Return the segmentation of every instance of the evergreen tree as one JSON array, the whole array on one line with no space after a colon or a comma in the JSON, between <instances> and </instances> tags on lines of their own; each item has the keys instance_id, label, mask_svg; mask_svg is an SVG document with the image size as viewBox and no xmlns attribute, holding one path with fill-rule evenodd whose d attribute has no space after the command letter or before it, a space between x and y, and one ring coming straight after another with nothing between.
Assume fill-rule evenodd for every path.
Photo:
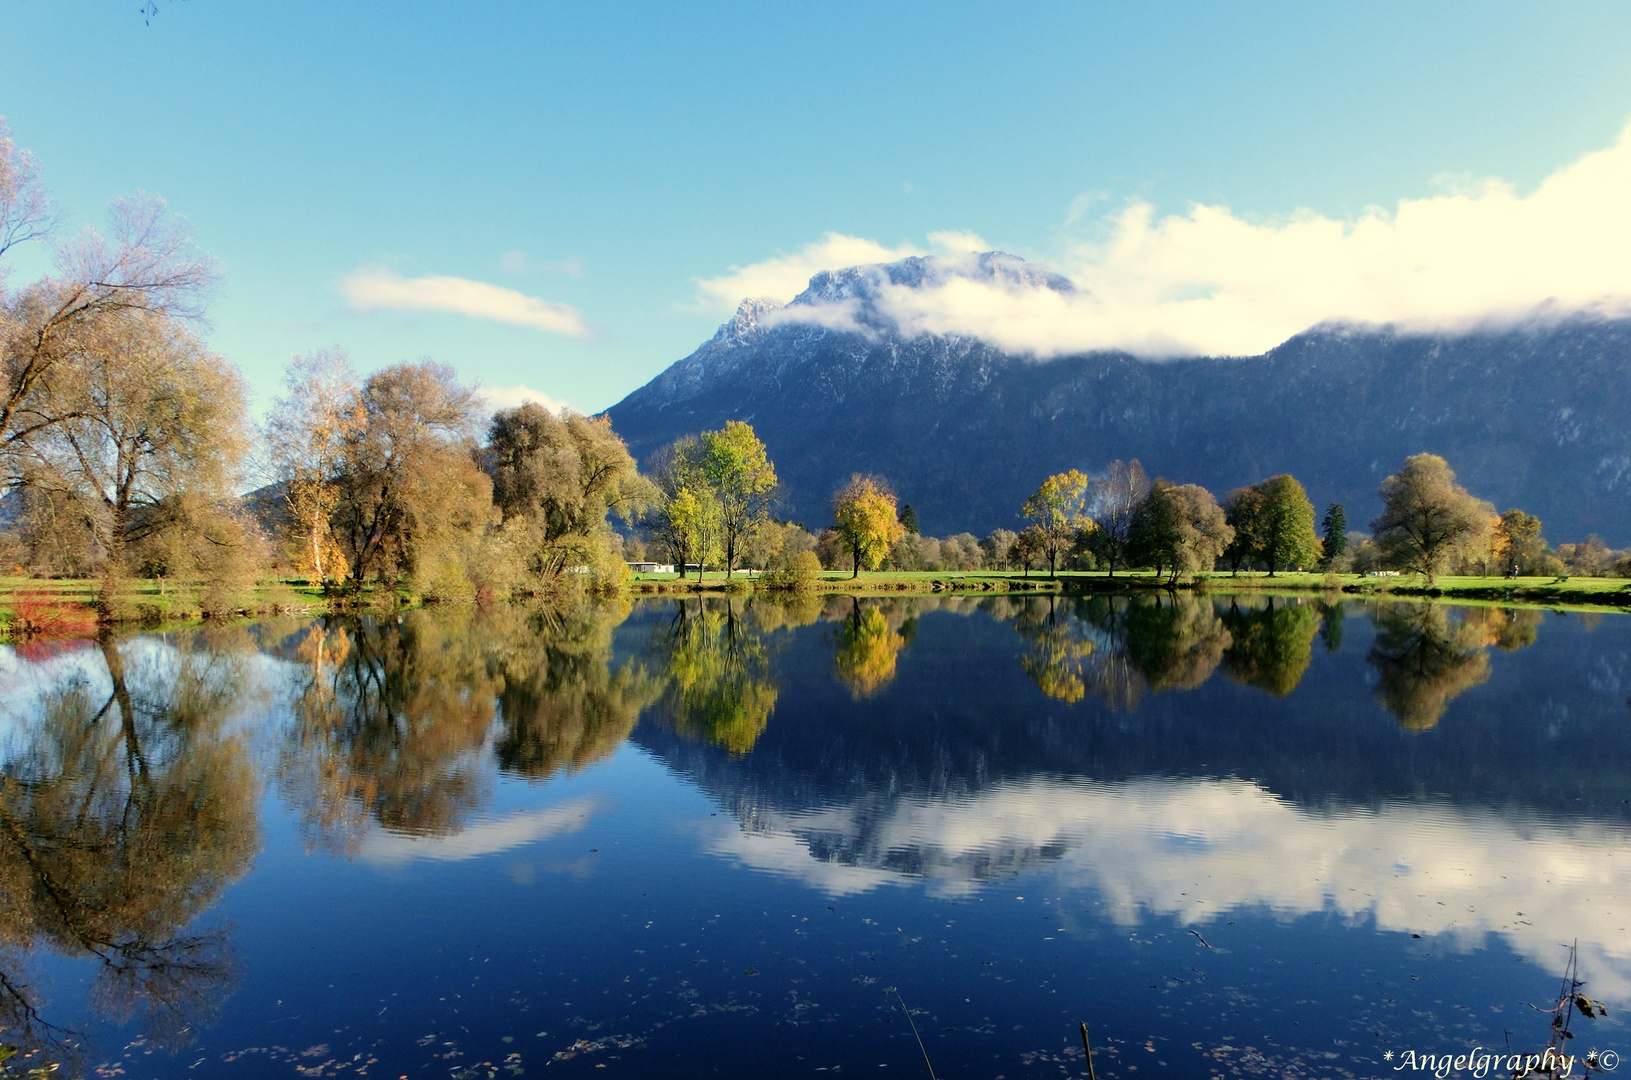
<instances>
[{"instance_id":1,"label":"evergreen tree","mask_svg":"<svg viewBox=\"0 0 1631 1080\"><path fill-rule=\"evenodd\" d=\"M914 536L919 535L919 527L918 518L914 507L910 504L904 504L899 515L899 523L905 530L906 534Z\"/></svg>"},{"instance_id":2,"label":"evergreen tree","mask_svg":"<svg viewBox=\"0 0 1631 1080\"><path fill-rule=\"evenodd\" d=\"M1347 522L1343 505L1339 503L1330 503L1322 522L1323 562L1328 566L1345 553L1347 543L1346 534Z\"/></svg>"}]
</instances>

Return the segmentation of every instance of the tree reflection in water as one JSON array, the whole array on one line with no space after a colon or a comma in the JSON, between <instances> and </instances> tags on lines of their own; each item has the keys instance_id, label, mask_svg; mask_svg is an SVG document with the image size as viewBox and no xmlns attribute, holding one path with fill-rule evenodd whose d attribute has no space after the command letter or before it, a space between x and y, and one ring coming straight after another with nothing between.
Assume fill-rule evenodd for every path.
<instances>
[{"instance_id":1,"label":"tree reflection in water","mask_svg":"<svg viewBox=\"0 0 1631 1080\"><path fill-rule=\"evenodd\" d=\"M503 728L496 749L500 768L513 774L541 780L560 770L575 771L609 755L630 735L640 716L662 693L664 683L643 664L630 659L612 670L613 631L628 615L627 603L554 608L495 608L479 629L493 649L504 682L499 697Z\"/></svg>"},{"instance_id":2,"label":"tree reflection in water","mask_svg":"<svg viewBox=\"0 0 1631 1080\"><path fill-rule=\"evenodd\" d=\"M306 670L293 704L294 722L281 773L313 843L332 850L352 850L370 817L387 828L415 835L449 835L461 829L467 816L483 802L486 783L481 754L494 720L502 678L489 662L487 640L475 623L477 612L459 606L333 623L313 623L297 652Z\"/></svg>"},{"instance_id":3,"label":"tree reflection in water","mask_svg":"<svg viewBox=\"0 0 1631 1080\"><path fill-rule=\"evenodd\" d=\"M1295 690L1311 662L1313 640L1322 627L1318 606L1298 598L1287 599L1270 597L1262 608L1243 608L1232 602L1222 618L1232 640L1223 658L1223 668L1228 678L1278 697L1285 697Z\"/></svg>"},{"instance_id":4,"label":"tree reflection in water","mask_svg":"<svg viewBox=\"0 0 1631 1080\"><path fill-rule=\"evenodd\" d=\"M916 617L907 614L905 605L891 605L887 614L879 604L863 605L858 598L851 598L851 610L842 619L837 635L835 667L838 678L850 691L855 701L871 697L895 678L899 654L910 642L915 633Z\"/></svg>"},{"instance_id":5,"label":"tree reflection in water","mask_svg":"<svg viewBox=\"0 0 1631 1080\"><path fill-rule=\"evenodd\" d=\"M1031 647L1021 661L1024 670L1047 696L1073 704L1091 692L1114 711L1133 712L1148 693L1193 688L1204 683L1218 666L1232 639L1209 599L1191 595L1155 594L1135 597L1094 597L1075 601L1068 609L1052 598L1031 600L1015 620L1015 628Z\"/></svg>"},{"instance_id":6,"label":"tree reflection in water","mask_svg":"<svg viewBox=\"0 0 1631 1080\"><path fill-rule=\"evenodd\" d=\"M247 640L240 631L226 630L184 640L173 650L149 639L118 644L106 639L98 647L100 661L50 689L0 779L0 929L5 961L0 977L0 1025L5 1041L24 1049L24 1067L71 1058L76 1044L69 1033L42 1018L39 993L22 972L29 953L38 948L98 962L90 993L93 1009L116 1021L138 1018L152 1039L171 1046L186 1045L235 984L234 964L224 935L192 927L228 884L250 868L258 843L257 790L244 745L225 729L245 686Z\"/></svg>"},{"instance_id":7,"label":"tree reflection in water","mask_svg":"<svg viewBox=\"0 0 1631 1080\"><path fill-rule=\"evenodd\" d=\"M764 730L777 701L778 687L772 675L765 634L756 626L755 605L730 599L709 600L699 597L675 602L672 618L653 635L651 654L667 678L662 698L665 716L680 735L722 746L734 754L746 754Z\"/></svg>"},{"instance_id":8,"label":"tree reflection in water","mask_svg":"<svg viewBox=\"0 0 1631 1080\"><path fill-rule=\"evenodd\" d=\"M1377 636L1367 658L1379 675L1374 697L1409 731L1426 731L1436 726L1455 697L1487 680L1490 674L1488 650L1490 645L1510 653L1535 642L1542 611L1492 608L1453 608L1431 603L1379 605L1370 612Z\"/></svg>"}]
</instances>

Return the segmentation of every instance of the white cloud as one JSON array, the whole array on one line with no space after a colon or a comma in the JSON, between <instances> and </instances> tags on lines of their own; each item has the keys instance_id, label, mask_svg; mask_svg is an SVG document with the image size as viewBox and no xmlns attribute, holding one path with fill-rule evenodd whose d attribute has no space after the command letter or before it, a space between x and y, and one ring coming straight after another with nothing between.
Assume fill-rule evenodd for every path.
<instances>
[{"instance_id":1,"label":"white cloud","mask_svg":"<svg viewBox=\"0 0 1631 1080\"><path fill-rule=\"evenodd\" d=\"M962 230L943 230L929 233L928 238L931 245L940 253L951 255L978 253L992 250L992 246L982 237L970 231Z\"/></svg>"},{"instance_id":2,"label":"white cloud","mask_svg":"<svg viewBox=\"0 0 1631 1080\"><path fill-rule=\"evenodd\" d=\"M559 413L563 409L574 412L579 412L568 404L525 385L517 385L508 387L483 387L478 391L493 411L515 408L528 402L536 403L553 413Z\"/></svg>"},{"instance_id":3,"label":"white cloud","mask_svg":"<svg viewBox=\"0 0 1631 1080\"><path fill-rule=\"evenodd\" d=\"M782 255L744 267L732 267L728 274L697 281L704 306L724 312L734 312L743 299L770 299L786 302L804 290L810 277L819 272L857 265L892 262L925 252L909 244L891 248L871 240L829 232L819 241L806 245L793 255Z\"/></svg>"},{"instance_id":4,"label":"white cloud","mask_svg":"<svg viewBox=\"0 0 1631 1080\"><path fill-rule=\"evenodd\" d=\"M541 810L518 813L485 821L447 837L415 837L381 830L372 832L362 840L358 853L361 860L378 865L399 865L417 861L460 861L503 852L581 829L592 815L602 809L602 802L594 797L584 797Z\"/></svg>"},{"instance_id":5,"label":"white cloud","mask_svg":"<svg viewBox=\"0 0 1631 1080\"><path fill-rule=\"evenodd\" d=\"M408 310L452 312L475 318L538 329L580 339L591 335L588 327L574 307L541 299L499 286L452 276L431 276L408 279L384 269L368 269L355 272L342 280L340 288L356 311Z\"/></svg>"},{"instance_id":6,"label":"white cloud","mask_svg":"<svg viewBox=\"0 0 1631 1080\"><path fill-rule=\"evenodd\" d=\"M1107 240L1071 247L1059 262L1080 291L1069 295L1046 289L953 278L925 291L885 285L878 308L908 332L974 336L1009 350L1047 356L1097 349L1124 349L1144 356L1259 353L1323 321L1397 325L1407 330L1457 330L1592 309L1617 314L1631 312L1631 132L1629 126L1615 145L1561 168L1526 196L1502 181L1466 182L1429 197L1402 200L1390 211L1377 208L1345 222L1302 210L1279 222L1253 223L1220 206L1196 205L1186 213L1159 217L1148 203L1135 202L1105 218ZM865 249L869 241L833 234L801 254L836 257ZM728 282L754 279L761 267L782 266L792 278L795 259L757 264L703 284L722 299ZM934 234L946 251L960 247L948 234ZM1079 218L1091 201L1078 199L1070 214ZM830 260L807 257L797 263L801 270Z\"/></svg>"},{"instance_id":7,"label":"white cloud","mask_svg":"<svg viewBox=\"0 0 1631 1080\"><path fill-rule=\"evenodd\" d=\"M1039 778L999 785L964 799L905 798L880 815L878 805L832 806L804 813L761 812L752 829L722 829L706 841L710 853L841 897L927 877L934 893L969 894L997 877L1022 872L1052 874L1064 888L1098 890L1115 919L1131 926L1148 912L1200 925L1243 910L1266 909L1286 919L1329 911L1391 932L1435 935L1464 948L1480 945L1492 936L1541 965L1556 966L1559 942L1578 937L1582 965L1601 992L1631 993L1631 944L1623 930L1631 883L1631 833L1615 822L1561 822L1520 812L1406 802L1322 811L1304 808L1241 780L1141 780L1112 784ZM836 836L849 857L841 862L817 855ZM914 875L893 868L903 861L920 869Z\"/></svg>"}]
</instances>

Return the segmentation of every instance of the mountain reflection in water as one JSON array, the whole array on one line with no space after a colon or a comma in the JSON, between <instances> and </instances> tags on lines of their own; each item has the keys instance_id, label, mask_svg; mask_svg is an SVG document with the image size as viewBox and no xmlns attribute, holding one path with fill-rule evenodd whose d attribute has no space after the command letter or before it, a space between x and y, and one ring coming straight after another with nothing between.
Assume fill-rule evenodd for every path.
<instances>
[{"instance_id":1,"label":"mountain reflection in water","mask_svg":"<svg viewBox=\"0 0 1631 1080\"><path fill-rule=\"evenodd\" d=\"M968 898L1004 878L1038 876L1062 893L1093 893L1115 927L1155 917L1195 926L1255 909L1285 920L1326 912L1373 929L1436 936L1466 949L1493 935L1516 953L1550 965L1559 935L1576 936L1597 997L1631 997L1631 941L1622 930L1631 883L1630 619L1589 620L1528 610L1278 596L1158 594L1108 597L716 597L561 607L436 608L342 619L277 621L0 654L5 732L0 801L0 1039L65 1062L86 1022L129 1024L172 1046L208 1030L246 963L210 914L229 885L255 875L265 813L287 816L308 854L397 873L418 865L465 866L593 829L630 793L558 786L630 748L724 811L688 833L709 874L750 875L836 898L922 885L929 900ZM51 1012L38 961L47 955L92 966L86 1015ZM508 784L544 794L544 803L503 796Z\"/></svg>"}]
</instances>

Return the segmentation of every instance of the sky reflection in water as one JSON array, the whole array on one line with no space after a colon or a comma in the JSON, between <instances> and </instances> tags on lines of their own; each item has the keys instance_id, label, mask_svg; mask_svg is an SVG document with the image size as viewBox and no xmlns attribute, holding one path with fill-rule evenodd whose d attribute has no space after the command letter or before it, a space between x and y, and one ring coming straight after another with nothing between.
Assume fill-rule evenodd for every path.
<instances>
[{"instance_id":1,"label":"sky reflection in water","mask_svg":"<svg viewBox=\"0 0 1631 1080\"><path fill-rule=\"evenodd\" d=\"M430 610L352 620L282 621L101 643L39 643L0 653L4 757L0 1000L7 1041L64 1063L69 1075L502 1076L605 1069L641 1077L925 1069L901 1003L911 1008L939 1076L1079 1075L1078 1018L1095 1028L1099 1075L1380 1074L1382 1051L1543 1045L1546 1023L1526 1003L1550 1003L1567 942L1577 938L1590 992L1615 1010L1580 1033L1594 1044L1631 1050L1614 1007L1631 1001L1631 708L1631 619L1484 608L1231 598L858 600L835 596L787 603L723 599L572 609Z\"/></svg>"}]
</instances>

